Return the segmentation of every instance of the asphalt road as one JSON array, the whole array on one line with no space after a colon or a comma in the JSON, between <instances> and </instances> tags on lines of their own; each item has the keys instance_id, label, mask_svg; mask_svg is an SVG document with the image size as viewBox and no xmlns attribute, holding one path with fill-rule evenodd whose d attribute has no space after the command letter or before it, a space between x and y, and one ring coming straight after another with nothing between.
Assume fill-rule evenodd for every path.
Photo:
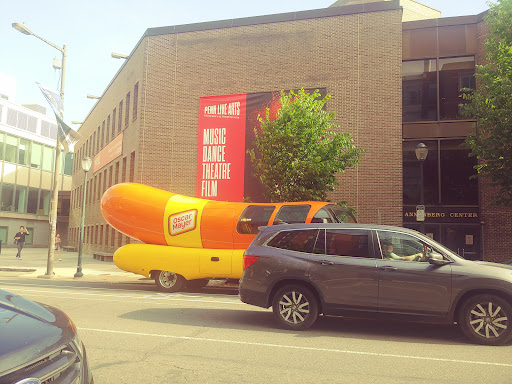
<instances>
[{"instance_id":1,"label":"asphalt road","mask_svg":"<svg viewBox=\"0 0 512 384\"><path fill-rule=\"evenodd\" d=\"M456 327L410 324L384 323L336 318L320 318L312 329L304 332L292 332L275 328L271 311L249 306L240 302L234 290L205 289L195 293L163 294L151 290L123 289L83 284L79 286L71 282L5 279L0 274L0 285L3 289L61 308L73 319L86 346L96 383L325 383L462 383L512 383L512 344L502 347L487 347L468 344Z\"/></svg>"}]
</instances>

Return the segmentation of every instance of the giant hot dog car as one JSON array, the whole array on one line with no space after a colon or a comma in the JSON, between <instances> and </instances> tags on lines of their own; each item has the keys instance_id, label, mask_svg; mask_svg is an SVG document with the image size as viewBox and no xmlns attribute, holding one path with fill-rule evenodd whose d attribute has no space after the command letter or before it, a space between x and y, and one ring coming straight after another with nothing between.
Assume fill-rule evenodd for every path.
<instances>
[{"instance_id":1,"label":"giant hot dog car","mask_svg":"<svg viewBox=\"0 0 512 384\"><path fill-rule=\"evenodd\" d=\"M101 202L102 215L111 226L128 236L139 240L144 243L128 244L118 249L114 255L114 262L120 269L155 279L157 287L162 291L173 292L180 290L186 284L190 287L198 287L205 284L212 278L240 279L243 271L243 253L258 232L258 227L273 224L323 222L355 222L354 218L348 211L337 205L325 202L260 203L222 202L189 197L134 183L122 183L113 186L104 193Z\"/></svg>"}]
</instances>

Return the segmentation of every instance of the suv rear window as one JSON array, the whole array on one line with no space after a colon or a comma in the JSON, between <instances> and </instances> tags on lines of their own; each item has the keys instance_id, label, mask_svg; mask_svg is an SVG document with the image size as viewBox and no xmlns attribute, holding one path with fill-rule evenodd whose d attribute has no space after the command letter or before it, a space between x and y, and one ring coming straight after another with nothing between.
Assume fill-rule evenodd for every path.
<instances>
[{"instance_id":1,"label":"suv rear window","mask_svg":"<svg viewBox=\"0 0 512 384\"><path fill-rule=\"evenodd\" d=\"M316 229L309 229L307 230L298 230L282 231L277 234L267 243L267 246L277 248L288 250L301 252L312 253L317 238L318 230Z\"/></svg>"}]
</instances>

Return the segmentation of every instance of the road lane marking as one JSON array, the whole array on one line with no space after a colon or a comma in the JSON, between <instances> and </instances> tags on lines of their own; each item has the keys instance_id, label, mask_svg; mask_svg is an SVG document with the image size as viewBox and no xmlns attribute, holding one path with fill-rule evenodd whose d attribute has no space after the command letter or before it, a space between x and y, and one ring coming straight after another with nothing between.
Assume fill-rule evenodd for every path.
<instances>
[{"instance_id":1,"label":"road lane marking","mask_svg":"<svg viewBox=\"0 0 512 384\"><path fill-rule=\"evenodd\" d=\"M95 297L103 297L107 298L112 297L116 298L141 299L155 300L178 301L191 302L208 303L223 304L246 305L246 304L240 301L231 301L209 300L203 299L183 298L186 296L182 294L175 295L173 294L161 295L163 294L153 296L147 295L142 296L107 294L90 293L74 292L58 292L47 290L42 290L22 289L16 288L16 291L31 293L32 296L45 296L39 294L44 293L58 295L78 296Z\"/></svg>"},{"instance_id":2,"label":"road lane marking","mask_svg":"<svg viewBox=\"0 0 512 384\"><path fill-rule=\"evenodd\" d=\"M478 365L495 366L512 368L512 364L469 360L441 358L419 356L403 355L385 353L381 353L357 351L323 348L300 346L265 343L251 342L231 340L181 336L135 332L110 330L90 328L84 328L78 327L80 332L85 331L106 333L139 336L143 336L165 338L194 341L231 344L277 348L321 352L327 352L345 354L359 355L376 357L393 358L399 358L417 360L444 362L450 363L471 364Z\"/></svg>"}]
</instances>

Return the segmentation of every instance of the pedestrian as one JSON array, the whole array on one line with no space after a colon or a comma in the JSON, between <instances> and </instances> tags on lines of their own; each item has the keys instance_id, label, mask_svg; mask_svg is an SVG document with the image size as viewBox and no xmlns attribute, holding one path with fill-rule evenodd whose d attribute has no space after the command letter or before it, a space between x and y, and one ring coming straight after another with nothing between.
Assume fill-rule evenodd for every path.
<instances>
[{"instance_id":1,"label":"pedestrian","mask_svg":"<svg viewBox=\"0 0 512 384\"><path fill-rule=\"evenodd\" d=\"M23 248L25 241L25 236L30 234L29 233L28 231L24 226L20 226L20 231L16 234L14 238L17 245L18 252L17 253L16 258L20 260L22 259L21 255L21 251Z\"/></svg>"},{"instance_id":2,"label":"pedestrian","mask_svg":"<svg viewBox=\"0 0 512 384\"><path fill-rule=\"evenodd\" d=\"M55 243L55 249L58 253L59 261L62 261L60 249L61 247L61 241L60 234L56 234Z\"/></svg>"}]
</instances>

